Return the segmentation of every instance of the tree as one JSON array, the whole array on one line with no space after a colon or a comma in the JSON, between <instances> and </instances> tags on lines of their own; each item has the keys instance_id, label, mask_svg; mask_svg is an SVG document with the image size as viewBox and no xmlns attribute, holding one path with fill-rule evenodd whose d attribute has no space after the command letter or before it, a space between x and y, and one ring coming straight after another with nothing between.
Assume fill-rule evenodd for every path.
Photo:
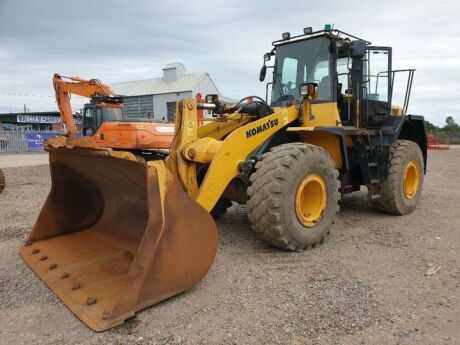
<instances>
[{"instance_id":1,"label":"tree","mask_svg":"<svg viewBox=\"0 0 460 345\"><path fill-rule=\"evenodd\" d=\"M445 130L452 131L458 129L459 129L459 125L456 122L452 116L447 116L445 121L446 123L446 124L443 129Z\"/></svg>"},{"instance_id":2,"label":"tree","mask_svg":"<svg viewBox=\"0 0 460 345\"><path fill-rule=\"evenodd\" d=\"M428 132L434 131L438 129L440 128L438 127L432 123L428 121L425 120L425 125Z\"/></svg>"}]
</instances>

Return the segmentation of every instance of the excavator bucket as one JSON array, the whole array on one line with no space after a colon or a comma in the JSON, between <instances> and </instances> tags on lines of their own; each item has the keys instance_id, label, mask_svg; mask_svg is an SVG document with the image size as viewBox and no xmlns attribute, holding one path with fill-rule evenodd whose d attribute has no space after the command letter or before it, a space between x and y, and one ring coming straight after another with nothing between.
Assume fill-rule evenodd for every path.
<instances>
[{"instance_id":1,"label":"excavator bucket","mask_svg":"<svg viewBox=\"0 0 460 345\"><path fill-rule=\"evenodd\" d=\"M215 223L209 213L185 193L178 181L160 161L145 163L118 157L111 150L91 147L60 146L49 147L52 188L27 242L20 250L21 257L75 315L94 331L102 331L122 323L140 310L184 291L198 283L207 273L214 259L217 247L217 235Z\"/></svg>"}]
</instances>

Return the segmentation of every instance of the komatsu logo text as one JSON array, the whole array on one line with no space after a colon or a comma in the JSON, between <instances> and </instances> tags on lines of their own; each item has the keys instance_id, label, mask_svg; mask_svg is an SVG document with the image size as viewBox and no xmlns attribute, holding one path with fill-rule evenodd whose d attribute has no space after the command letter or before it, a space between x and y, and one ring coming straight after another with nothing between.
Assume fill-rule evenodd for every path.
<instances>
[{"instance_id":1,"label":"komatsu logo text","mask_svg":"<svg viewBox=\"0 0 460 345\"><path fill-rule=\"evenodd\" d=\"M274 119L268 121L262 125L260 125L254 128L250 129L246 131L246 137L249 138L254 136L258 134L274 127L278 126L279 122L278 119Z\"/></svg>"}]
</instances>

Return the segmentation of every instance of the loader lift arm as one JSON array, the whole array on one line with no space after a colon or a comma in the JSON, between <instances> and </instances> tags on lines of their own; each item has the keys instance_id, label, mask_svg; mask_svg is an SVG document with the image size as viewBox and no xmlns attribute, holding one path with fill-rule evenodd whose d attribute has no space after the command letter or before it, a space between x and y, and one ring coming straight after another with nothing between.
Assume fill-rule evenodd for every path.
<instances>
[{"instance_id":1,"label":"loader lift arm","mask_svg":"<svg viewBox=\"0 0 460 345\"><path fill-rule=\"evenodd\" d=\"M259 119L253 119L245 114L239 114L240 122L235 124L236 128L225 138L220 140L210 137L201 137L200 129L197 125L197 109L199 105L191 98L178 102L176 110L176 121L175 125L178 130L171 146L171 152L166 165L179 179L189 195L193 196L201 206L209 212L215 205L229 183L234 178L240 173L239 166L244 162L251 152L261 145L270 137L282 128L287 126L299 117L299 113L295 106L277 109L274 113ZM198 186L196 175L196 162L210 163L209 170L200 186ZM201 158L209 158L207 162Z\"/></svg>"},{"instance_id":2,"label":"loader lift arm","mask_svg":"<svg viewBox=\"0 0 460 345\"><path fill-rule=\"evenodd\" d=\"M75 94L83 97L92 98L100 96L114 96L114 93L109 86L102 84L98 79L92 79L88 80L77 77L66 77L58 74L54 74L53 79L53 84L55 91L57 104L60 111L62 121L65 125L66 129L66 136L71 137L75 137L76 135L75 126L71 104L70 102L71 94Z\"/></svg>"}]
</instances>

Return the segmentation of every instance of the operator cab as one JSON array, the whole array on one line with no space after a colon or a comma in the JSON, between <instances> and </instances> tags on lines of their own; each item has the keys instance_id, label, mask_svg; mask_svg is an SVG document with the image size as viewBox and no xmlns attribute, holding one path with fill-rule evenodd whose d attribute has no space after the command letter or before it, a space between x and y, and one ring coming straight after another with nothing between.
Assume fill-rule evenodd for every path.
<instances>
[{"instance_id":1,"label":"operator cab","mask_svg":"<svg viewBox=\"0 0 460 345\"><path fill-rule=\"evenodd\" d=\"M123 108L123 102L121 97L93 97L90 103L84 105L83 124L83 136L91 136L95 134L103 122L114 122L123 121L124 117Z\"/></svg>"},{"instance_id":2,"label":"operator cab","mask_svg":"<svg viewBox=\"0 0 460 345\"><path fill-rule=\"evenodd\" d=\"M267 67L273 69L273 81L267 85L267 92L266 96L268 101L268 88L271 84L271 98L270 105L276 107L287 105L301 101L300 86L306 84L313 84L316 88L316 98L311 101L312 104L336 102L342 126L365 127L380 127L387 118L392 115L404 115L407 109L414 70L393 70L391 65L392 55L391 47L380 47L372 46L370 42L338 30L326 26L325 30L313 32L312 28L305 28L303 35L291 37L289 33L283 33L283 39L273 42L274 49L264 55L264 64L261 71L260 80L264 79ZM391 107L395 72L409 72L403 107ZM275 54L275 62L273 66L266 66L265 63L270 60Z\"/></svg>"}]
</instances>

